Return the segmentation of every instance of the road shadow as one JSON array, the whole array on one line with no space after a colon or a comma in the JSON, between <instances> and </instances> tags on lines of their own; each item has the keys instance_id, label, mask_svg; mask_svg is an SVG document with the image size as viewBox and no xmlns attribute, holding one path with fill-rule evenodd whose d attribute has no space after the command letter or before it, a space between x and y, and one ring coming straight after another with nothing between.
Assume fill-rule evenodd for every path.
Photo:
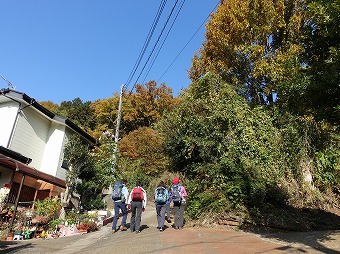
<instances>
[{"instance_id":1,"label":"road shadow","mask_svg":"<svg viewBox=\"0 0 340 254\"><path fill-rule=\"evenodd\" d=\"M31 248L33 245L29 243L27 244L19 244L19 242L13 241L0 241L0 254L10 253L14 253L23 249Z\"/></svg>"},{"instance_id":2,"label":"road shadow","mask_svg":"<svg viewBox=\"0 0 340 254\"><path fill-rule=\"evenodd\" d=\"M290 245L302 244L324 253L340 253L340 216L334 213L316 209L299 209L288 206L282 206L279 208L271 209L271 211L266 210L260 212L263 218L250 218L256 224L244 222L240 227L243 231L254 233L261 236L263 238L269 238L288 243ZM329 247L330 245L337 246L337 250L334 250Z\"/></svg>"}]
</instances>

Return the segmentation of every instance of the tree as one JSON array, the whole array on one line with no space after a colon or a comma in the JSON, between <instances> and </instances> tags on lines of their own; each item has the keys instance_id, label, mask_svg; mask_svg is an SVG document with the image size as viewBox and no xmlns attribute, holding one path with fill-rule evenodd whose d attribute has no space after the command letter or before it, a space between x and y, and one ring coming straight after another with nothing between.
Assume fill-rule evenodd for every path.
<instances>
[{"instance_id":1,"label":"tree","mask_svg":"<svg viewBox=\"0 0 340 254\"><path fill-rule=\"evenodd\" d=\"M62 101L59 108L54 109L53 112L54 113L58 115L69 119L76 124L86 131L90 133L92 131L96 128L96 119L94 115L94 113L90 106L91 102L87 101L88 102L84 102L79 98L75 98L74 100L70 101Z\"/></svg>"},{"instance_id":2,"label":"tree","mask_svg":"<svg viewBox=\"0 0 340 254\"><path fill-rule=\"evenodd\" d=\"M313 110L318 119L325 119L334 124L338 124L340 120L340 2L337 0L320 0L318 1L309 1L307 12L310 19L304 31L304 38L303 42L305 46L304 60L308 68L306 73L310 78L310 85L306 87L305 94L303 102L308 110Z\"/></svg>"},{"instance_id":3,"label":"tree","mask_svg":"<svg viewBox=\"0 0 340 254\"><path fill-rule=\"evenodd\" d=\"M237 87L239 93L254 105L261 105L273 102L275 93L281 99L280 82L287 77L285 66L290 63L290 72L295 71L301 68L301 63L295 59L303 52L303 48L299 42L300 34L305 21L302 10L305 8L304 1L291 0L287 1L281 0L274 1L260 0L230 0L222 1L216 12L211 15L211 20L207 23L206 40L198 54L194 56L189 74L192 81L196 81L209 71L219 74L225 81Z\"/></svg>"},{"instance_id":4,"label":"tree","mask_svg":"<svg viewBox=\"0 0 340 254\"><path fill-rule=\"evenodd\" d=\"M96 100L95 102L92 102L90 106L93 111L96 118L97 125L93 133L95 137L99 138L102 134L103 133L107 132L114 133L118 113L119 95L120 94L114 94L114 96L109 98L100 100Z\"/></svg>"},{"instance_id":5,"label":"tree","mask_svg":"<svg viewBox=\"0 0 340 254\"><path fill-rule=\"evenodd\" d=\"M122 164L126 165L126 171L130 170L134 168L139 171L149 176L155 176L160 173L164 172L167 167L167 159L163 151L163 140L161 135L155 130L149 127L140 127L139 129L131 132L123 138L119 143L119 149L120 157L119 162L125 161Z\"/></svg>"},{"instance_id":6,"label":"tree","mask_svg":"<svg viewBox=\"0 0 340 254\"><path fill-rule=\"evenodd\" d=\"M160 119L164 112L171 110L176 107L179 103L179 99L173 97L172 93L172 89L167 87L165 84L161 84L158 88L155 81L150 81L145 85L136 84L136 93L132 93L124 94L123 110L122 115L122 128L125 134L131 131L136 130L140 127L144 126L149 127Z\"/></svg>"},{"instance_id":7,"label":"tree","mask_svg":"<svg viewBox=\"0 0 340 254\"><path fill-rule=\"evenodd\" d=\"M61 212L61 218L64 219L65 213L65 209L69 206L72 199L73 198L77 199L81 193L77 193L77 187L83 181L93 177L95 171L94 168L94 162L88 151L86 143L83 142L78 135L72 135L69 139L65 146L64 151L64 158L66 161L68 166L68 170L66 173L66 189L61 198L62 209Z\"/></svg>"},{"instance_id":8,"label":"tree","mask_svg":"<svg viewBox=\"0 0 340 254\"><path fill-rule=\"evenodd\" d=\"M277 131L270 123L270 119L261 107L251 109L244 99L237 94L232 86L224 82L217 76L210 73L191 85L183 95L183 100L179 108L166 114L156 127L164 137L166 152L170 159L172 169L183 173L191 180L190 187L191 191L189 204L192 216L196 217L201 213L210 209L220 213L229 208L246 205L261 205L269 200L270 192L280 180L281 169L281 162L279 150L279 136ZM209 202L209 206L205 205Z\"/></svg>"},{"instance_id":9,"label":"tree","mask_svg":"<svg viewBox=\"0 0 340 254\"><path fill-rule=\"evenodd\" d=\"M42 101L38 103L50 111L53 112L58 109L59 105L55 103L54 103L51 101Z\"/></svg>"}]
</instances>

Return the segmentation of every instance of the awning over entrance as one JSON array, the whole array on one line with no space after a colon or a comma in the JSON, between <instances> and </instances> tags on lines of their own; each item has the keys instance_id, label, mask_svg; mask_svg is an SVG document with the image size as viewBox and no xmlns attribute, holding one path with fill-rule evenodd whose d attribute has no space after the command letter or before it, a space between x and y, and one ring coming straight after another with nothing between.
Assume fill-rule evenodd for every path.
<instances>
[{"instance_id":1,"label":"awning over entrance","mask_svg":"<svg viewBox=\"0 0 340 254\"><path fill-rule=\"evenodd\" d=\"M66 184L64 180L61 179L43 172L39 171L34 168L30 167L23 163L10 157L0 153L0 165L7 166L7 167L25 175L30 176L36 179L45 181L45 182L58 186L62 188L66 188Z\"/></svg>"}]
</instances>

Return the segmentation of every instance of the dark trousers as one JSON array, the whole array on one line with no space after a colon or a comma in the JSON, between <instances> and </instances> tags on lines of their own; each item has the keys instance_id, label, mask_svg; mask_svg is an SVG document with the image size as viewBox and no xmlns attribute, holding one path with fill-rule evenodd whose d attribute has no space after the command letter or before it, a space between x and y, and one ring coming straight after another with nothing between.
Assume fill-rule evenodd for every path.
<instances>
[{"instance_id":1,"label":"dark trousers","mask_svg":"<svg viewBox=\"0 0 340 254\"><path fill-rule=\"evenodd\" d=\"M174 203L174 224L175 228L182 228L184 223L184 216L185 204L179 203Z\"/></svg>"},{"instance_id":2,"label":"dark trousers","mask_svg":"<svg viewBox=\"0 0 340 254\"><path fill-rule=\"evenodd\" d=\"M156 204L156 210L157 216L158 228L162 228L164 227L165 217L166 208L166 204Z\"/></svg>"},{"instance_id":3,"label":"dark trousers","mask_svg":"<svg viewBox=\"0 0 340 254\"><path fill-rule=\"evenodd\" d=\"M116 230L117 222L119 218L119 213L121 209L123 215L122 220L121 226L126 226L127 215L127 211L126 204L121 202L122 201L114 201L114 208L115 214L112 225L112 230Z\"/></svg>"},{"instance_id":4,"label":"dark trousers","mask_svg":"<svg viewBox=\"0 0 340 254\"><path fill-rule=\"evenodd\" d=\"M142 208L142 201L131 201L131 212L130 229L132 231L139 231L140 229L141 222Z\"/></svg>"}]
</instances>

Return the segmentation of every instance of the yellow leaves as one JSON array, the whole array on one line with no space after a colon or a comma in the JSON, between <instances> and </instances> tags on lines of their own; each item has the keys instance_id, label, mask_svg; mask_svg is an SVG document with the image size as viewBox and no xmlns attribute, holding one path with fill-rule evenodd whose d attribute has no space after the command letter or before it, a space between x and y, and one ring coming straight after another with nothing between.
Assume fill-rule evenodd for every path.
<instances>
[{"instance_id":1,"label":"yellow leaves","mask_svg":"<svg viewBox=\"0 0 340 254\"><path fill-rule=\"evenodd\" d=\"M163 140L160 134L156 131L150 128L146 127L142 127L137 130L131 132L126 136L119 142L119 152L123 155L125 159L133 161L140 160L141 162L141 167L145 173L149 175L157 172L164 169L167 164L167 159L166 161L165 156L162 152Z\"/></svg>"},{"instance_id":2,"label":"yellow leaves","mask_svg":"<svg viewBox=\"0 0 340 254\"><path fill-rule=\"evenodd\" d=\"M109 128L111 127L112 128L117 117L117 113L119 100L119 95L116 94L115 96L107 99L99 100L96 101L91 103L90 106L96 116L98 120L98 123L97 130L99 129L100 132L105 131Z\"/></svg>"},{"instance_id":3,"label":"yellow leaves","mask_svg":"<svg viewBox=\"0 0 340 254\"><path fill-rule=\"evenodd\" d=\"M172 94L172 89L167 87L165 84L161 84L158 88L155 81L149 81L145 86L140 84L136 84L136 93L126 94L124 98L123 119L124 121L129 122L129 124L133 125L133 129L143 126L149 126L159 120L164 112L164 111L172 109L177 106L180 102L179 98L174 98Z\"/></svg>"},{"instance_id":4,"label":"yellow leaves","mask_svg":"<svg viewBox=\"0 0 340 254\"><path fill-rule=\"evenodd\" d=\"M54 103L51 101L42 101L38 103L50 111L52 111L52 112L59 107L59 105L55 103Z\"/></svg>"}]
</instances>

